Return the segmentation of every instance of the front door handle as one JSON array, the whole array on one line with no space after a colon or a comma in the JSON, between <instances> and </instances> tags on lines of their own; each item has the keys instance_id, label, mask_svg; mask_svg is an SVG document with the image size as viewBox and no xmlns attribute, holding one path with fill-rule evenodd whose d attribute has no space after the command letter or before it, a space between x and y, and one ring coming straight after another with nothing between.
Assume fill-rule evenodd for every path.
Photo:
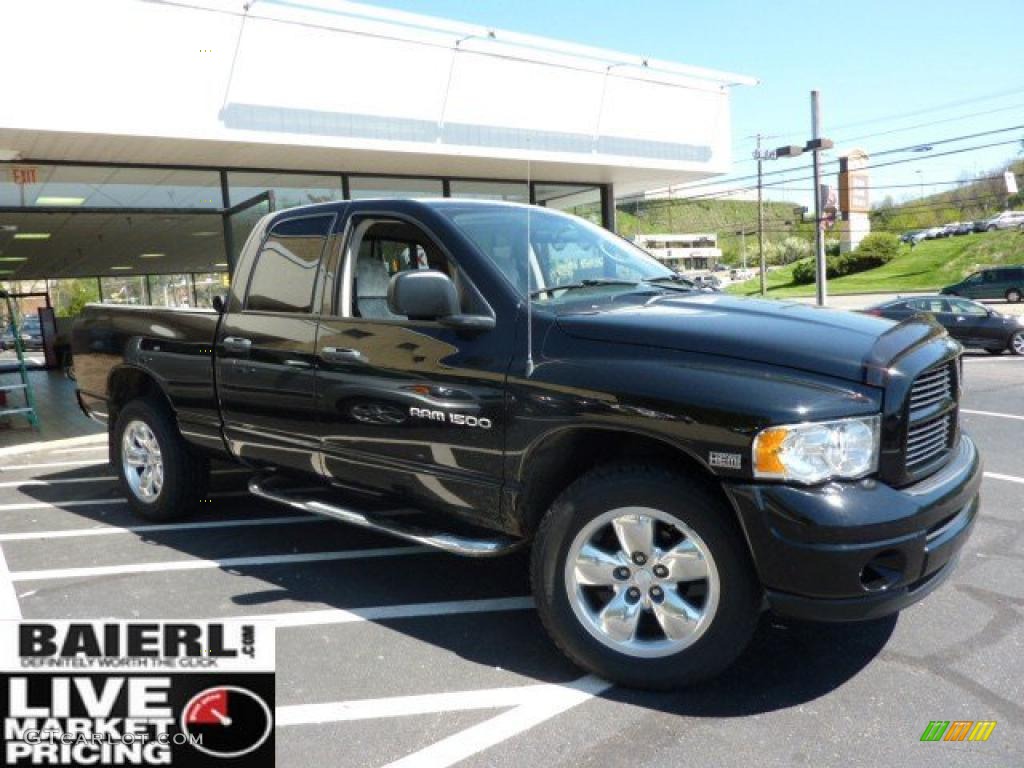
<instances>
[{"instance_id":1,"label":"front door handle","mask_svg":"<svg viewBox=\"0 0 1024 768\"><path fill-rule=\"evenodd\" d=\"M324 347L321 351L321 356L325 361L332 362L365 362L365 359L360 351L352 348Z\"/></svg>"},{"instance_id":2,"label":"front door handle","mask_svg":"<svg viewBox=\"0 0 1024 768\"><path fill-rule=\"evenodd\" d=\"M224 338L222 343L227 350L238 353L246 353L251 349L252 343L251 339L240 337L229 336Z\"/></svg>"}]
</instances>

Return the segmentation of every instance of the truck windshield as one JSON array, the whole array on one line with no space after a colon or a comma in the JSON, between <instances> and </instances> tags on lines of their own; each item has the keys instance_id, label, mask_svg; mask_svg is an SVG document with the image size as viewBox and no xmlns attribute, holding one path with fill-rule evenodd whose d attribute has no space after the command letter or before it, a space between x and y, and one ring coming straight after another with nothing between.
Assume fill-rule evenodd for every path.
<instances>
[{"instance_id":1,"label":"truck windshield","mask_svg":"<svg viewBox=\"0 0 1024 768\"><path fill-rule=\"evenodd\" d=\"M566 301L594 291L605 293L634 290L639 283L652 280L670 280L676 274L639 248L586 220L559 212L521 206L496 206L482 210L478 205L471 208L445 207L438 209L490 259L496 264L520 293L525 296L528 287L539 303ZM556 287L572 287L577 290L556 290Z\"/></svg>"}]
</instances>

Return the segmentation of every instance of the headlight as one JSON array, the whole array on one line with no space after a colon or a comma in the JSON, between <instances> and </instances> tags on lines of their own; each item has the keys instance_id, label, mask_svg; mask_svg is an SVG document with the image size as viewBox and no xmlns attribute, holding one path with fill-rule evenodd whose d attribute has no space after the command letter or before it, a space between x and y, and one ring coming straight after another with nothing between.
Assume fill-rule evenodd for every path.
<instances>
[{"instance_id":1,"label":"headlight","mask_svg":"<svg viewBox=\"0 0 1024 768\"><path fill-rule=\"evenodd\" d=\"M756 436L753 445L753 468L756 477L789 480L805 484L814 484L833 478L855 479L877 471L879 454L880 416L863 417L765 428Z\"/></svg>"}]
</instances>

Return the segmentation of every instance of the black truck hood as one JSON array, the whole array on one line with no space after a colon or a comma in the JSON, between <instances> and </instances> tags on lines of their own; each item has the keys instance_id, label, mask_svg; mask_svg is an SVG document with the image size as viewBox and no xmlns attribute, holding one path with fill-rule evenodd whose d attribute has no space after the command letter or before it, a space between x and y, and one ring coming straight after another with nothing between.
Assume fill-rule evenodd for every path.
<instances>
[{"instance_id":1,"label":"black truck hood","mask_svg":"<svg viewBox=\"0 0 1024 768\"><path fill-rule=\"evenodd\" d=\"M915 320L897 326L891 321L857 313L824 309L798 303L738 298L719 294L661 295L634 303L591 306L570 305L560 309L557 323L571 337L672 349L760 362L860 382L870 381L869 367L883 366L911 346L942 332L934 324Z\"/></svg>"}]
</instances>

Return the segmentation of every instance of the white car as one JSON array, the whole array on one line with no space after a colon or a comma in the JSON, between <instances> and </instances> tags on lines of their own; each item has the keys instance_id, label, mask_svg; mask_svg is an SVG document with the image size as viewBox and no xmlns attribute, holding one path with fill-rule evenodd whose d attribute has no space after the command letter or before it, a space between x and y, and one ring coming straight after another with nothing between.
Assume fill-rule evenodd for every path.
<instances>
[{"instance_id":1,"label":"white car","mask_svg":"<svg viewBox=\"0 0 1024 768\"><path fill-rule=\"evenodd\" d=\"M1011 229L1024 229L1024 211L1004 211L986 222L985 228L987 231Z\"/></svg>"}]
</instances>

